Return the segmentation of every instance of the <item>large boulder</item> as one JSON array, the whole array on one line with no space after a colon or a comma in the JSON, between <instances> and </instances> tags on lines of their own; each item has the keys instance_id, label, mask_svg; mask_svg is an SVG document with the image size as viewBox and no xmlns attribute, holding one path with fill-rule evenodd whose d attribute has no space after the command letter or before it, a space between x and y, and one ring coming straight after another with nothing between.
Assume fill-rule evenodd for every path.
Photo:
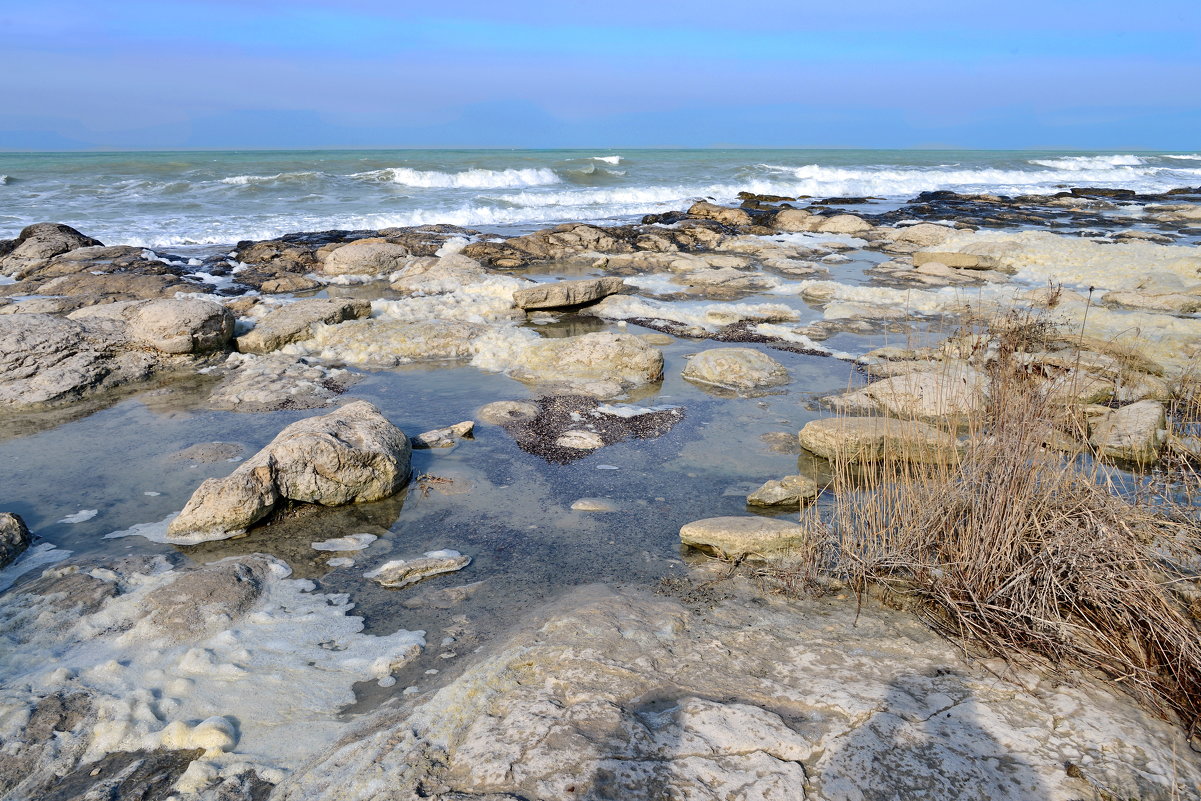
<instances>
[{"instance_id":1,"label":"large boulder","mask_svg":"<svg viewBox=\"0 0 1201 801\"><path fill-rule=\"evenodd\" d=\"M132 342L150 347L161 352L171 354L205 353L227 349L233 336L234 320L232 313L222 305L208 300L193 298L154 300L131 305L123 316L127 324L127 334Z\"/></svg>"},{"instance_id":2,"label":"large boulder","mask_svg":"<svg viewBox=\"0 0 1201 801\"><path fill-rule=\"evenodd\" d=\"M694 521L683 526L679 533L682 544L728 559L758 558L783 555L803 545L805 541L805 530L796 523L773 518L752 516L724 516Z\"/></svg>"},{"instance_id":3,"label":"large boulder","mask_svg":"<svg viewBox=\"0 0 1201 801\"><path fill-rule=\"evenodd\" d=\"M409 474L410 446L409 440L370 403L357 400L327 415L301 420L286 427L266 447L225 478L208 479L200 485L180 514L169 524L168 538L178 543L193 543L237 537L272 512L277 504L287 500L331 506L380 500L400 490Z\"/></svg>"},{"instance_id":4,"label":"large boulder","mask_svg":"<svg viewBox=\"0 0 1201 801\"><path fill-rule=\"evenodd\" d=\"M7 248L0 248L0 274L20 279L27 273L45 265L56 256L78 248L103 245L100 241L93 239L66 225L54 223L37 223L24 228L15 240L7 244Z\"/></svg>"},{"instance_id":5,"label":"large boulder","mask_svg":"<svg viewBox=\"0 0 1201 801\"><path fill-rule=\"evenodd\" d=\"M789 208L783 209L776 213L773 219L773 227L781 231L790 232L804 232L814 230L819 223L821 218L806 210Z\"/></svg>"},{"instance_id":6,"label":"large boulder","mask_svg":"<svg viewBox=\"0 0 1201 801\"><path fill-rule=\"evenodd\" d=\"M519 290L514 293L514 303L519 308L532 310L582 305L619 292L625 287L624 281L620 277L608 276L598 278L535 284L529 288Z\"/></svg>"},{"instance_id":7,"label":"large boulder","mask_svg":"<svg viewBox=\"0 0 1201 801\"><path fill-rule=\"evenodd\" d=\"M849 235L859 234L871 230L872 225L862 218L852 214L840 214L823 219L816 230L822 233Z\"/></svg>"},{"instance_id":8,"label":"large boulder","mask_svg":"<svg viewBox=\"0 0 1201 801\"><path fill-rule=\"evenodd\" d=\"M936 463L953 462L959 453L956 438L947 432L921 422L877 417L833 417L808 422L798 434L801 446L813 453L826 459L857 463L891 460Z\"/></svg>"},{"instance_id":9,"label":"large boulder","mask_svg":"<svg viewBox=\"0 0 1201 801\"><path fill-rule=\"evenodd\" d=\"M401 269L412 255L410 250L406 246L378 239L361 240L340 246L326 255L322 267L322 272L328 275L376 275L392 273Z\"/></svg>"},{"instance_id":10,"label":"large boulder","mask_svg":"<svg viewBox=\"0 0 1201 801\"><path fill-rule=\"evenodd\" d=\"M21 516L11 513L0 513L0 568L7 566L26 550L32 541L31 535Z\"/></svg>"},{"instance_id":11,"label":"large boulder","mask_svg":"<svg viewBox=\"0 0 1201 801\"><path fill-rule=\"evenodd\" d=\"M700 383L738 391L747 391L772 387L788 383L791 379L788 370L773 358L759 351L749 348L713 348L699 353L691 357L683 372L684 378Z\"/></svg>"},{"instance_id":12,"label":"large boulder","mask_svg":"<svg viewBox=\"0 0 1201 801\"><path fill-rule=\"evenodd\" d=\"M705 201L697 201L688 210L689 216L714 220L725 225L736 226L749 225L752 221L751 217L744 209L724 207Z\"/></svg>"},{"instance_id":13,"label":"large boulder","mask_svg":"<svg viewBox=\"0 0 1201 801\"><path fill-rule=\"evenodd\" d=\"M306 299L278 306L256 322L254 328L237 339L238 350L247 353L265 353L279 349L285 345L312 337L316 328L321 324L333 324L369 316L371 312L370 301L338 298L334 299Z\"/></svg>"},{"instance_id":14,"label":"large boulder","mask_svg":"<svg viewBox=\"0 0 1201 801\"><path fill-rule=\"evenodd\" d=\"M1090 442L1102 455L1130 461L1147 462L1156 460L1167 439L1165 410L1163 404L1155 400L1143 400L1126 406L1101 412L1091 423Z\"/></svg>"}]
</instances>

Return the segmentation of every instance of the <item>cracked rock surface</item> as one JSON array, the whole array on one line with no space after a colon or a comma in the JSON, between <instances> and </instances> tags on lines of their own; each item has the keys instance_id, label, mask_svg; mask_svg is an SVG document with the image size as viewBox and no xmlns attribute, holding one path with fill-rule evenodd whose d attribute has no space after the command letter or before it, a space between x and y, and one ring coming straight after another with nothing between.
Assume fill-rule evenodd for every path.
<instances>
[{"instance_id":1,"label":"cracked rock surface","mask_svg":"<svg viewBox=\"0 0 1201 801\"><path fill-rule=\"evenodd\" d=\"M557 602L455 681L409 708L384 708L277 789L272 799L362 801L421 798L624 799L762 799L1045 799L1190 797L1201 772L1187 756L1175 762L1161 756L1189 749L1178 730L1084 678L1070 686L1021 674L1023 688L965 660L960 653L905 614L866 607L858 617L854 601L796 603L752 595L744 586L709 608L694 608L640 591L591 585Z\"/></svg>"}]
</instances>

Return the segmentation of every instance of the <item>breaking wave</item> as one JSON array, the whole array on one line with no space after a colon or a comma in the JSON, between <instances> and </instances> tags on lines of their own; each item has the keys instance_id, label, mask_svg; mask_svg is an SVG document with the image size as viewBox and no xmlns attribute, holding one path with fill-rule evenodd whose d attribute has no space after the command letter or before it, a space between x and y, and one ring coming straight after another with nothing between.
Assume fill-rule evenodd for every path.
<instances>
[{"instance_id":1,"label":"breaking wave","mask_svg":"<svg viewBox=\"0 0 1201 801\"><path fill-rule=\"evenodd\" d=\"M474 169L452 173L430 170L418 170L410 168L397 167L354 174L350 177L380 181L387 181L407 186L425 188L510 188L549 185L562 182L560 178L552 169L542 168L506 169L502 170Z\"/></svg>"}]
</instances>

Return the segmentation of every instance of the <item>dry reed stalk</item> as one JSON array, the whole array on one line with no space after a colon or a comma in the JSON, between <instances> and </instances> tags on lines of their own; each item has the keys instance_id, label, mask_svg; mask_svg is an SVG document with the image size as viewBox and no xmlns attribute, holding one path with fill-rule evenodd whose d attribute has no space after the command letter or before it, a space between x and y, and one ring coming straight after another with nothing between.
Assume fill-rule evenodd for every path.
<instances>
[{"instance_id":1,"label":"dry reed stalk","mask_svg":"<svg viewBox=\"0 0 1201 801\"><path fill-rule=\"evenodd\" d=\"M868 467L834 460L830 501L803 511L801 521L811 533L810 546L798 553L783 577L795 588L812 588L842 581L860 593L875 589L905 597L928 623L954 640L1016 662L1042 662L1099 671L1157 713L1177 716L1194 733L1201 724L1201 630L1168 587L1177 579L1163 545L1169 540L1196 555L1196 529L1162 514L1162 508L1121 497L1101 459L1050 452L1044 444L1073 420L1044 396L1041 383L1015 355L1041 350L1058 333L1042 319L1015 316L987 331L989 389L987 410L980 418L946 424L963 435L961 457L952 464L913 464L896 455Z\"/></svg>"}]
</instances>

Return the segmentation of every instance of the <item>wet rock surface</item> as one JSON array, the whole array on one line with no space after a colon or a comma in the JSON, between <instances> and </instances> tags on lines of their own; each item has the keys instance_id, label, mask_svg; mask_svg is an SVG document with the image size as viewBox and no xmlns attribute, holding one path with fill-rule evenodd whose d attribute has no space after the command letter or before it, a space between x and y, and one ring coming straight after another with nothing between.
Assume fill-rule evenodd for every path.
<instances>
[{"instance_id":1,"label":"wet rock surface","mask_svg":"<svg viewBox=\"0 0 1201 801\"><path fill-rule=\"evenodd\" d=\"M32 536L23 519L18 515L11 513L0 513L0 568L7 566L29 547L32 541Z\"/></svg>"}]
</instances>

